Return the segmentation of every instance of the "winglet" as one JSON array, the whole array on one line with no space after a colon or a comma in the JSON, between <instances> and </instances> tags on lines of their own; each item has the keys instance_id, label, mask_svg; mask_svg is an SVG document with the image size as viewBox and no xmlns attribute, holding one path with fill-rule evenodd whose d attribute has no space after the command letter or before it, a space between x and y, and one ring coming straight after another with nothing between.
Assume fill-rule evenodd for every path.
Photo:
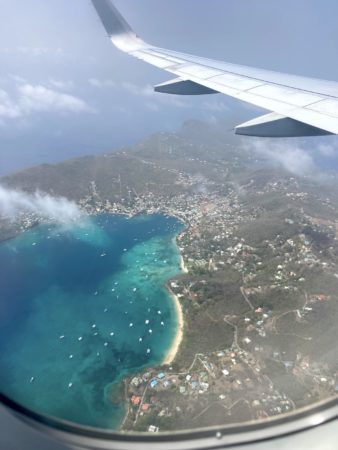
<instances>
[{"instance_id":1,"label":"winglet","mask_svg":"<svg viewBox=\"0 0 338 450\"><path fill-rule=\"evenodd\" d=\"M110 0L91 0L93 5L97 12L113 44L121 50L128 53L139 50L148 46L143 40L138 37L114 5Z\"/></svg>"}]
</instances>

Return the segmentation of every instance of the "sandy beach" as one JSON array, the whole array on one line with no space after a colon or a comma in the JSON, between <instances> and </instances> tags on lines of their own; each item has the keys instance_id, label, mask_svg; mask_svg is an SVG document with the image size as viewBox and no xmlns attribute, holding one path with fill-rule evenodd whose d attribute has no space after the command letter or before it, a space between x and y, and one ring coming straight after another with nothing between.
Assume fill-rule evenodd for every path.
<instances>
[{"instance_id":1,"label":"sandy beach","mask_svg":"<svg viewBox=\"0 0 338 450\"><path fill-rule=\"evenodd\" d=\"M173 363L175 359L179 349L181 343L183 339L184 329L184 318L182 306L177 295L174 294L169 285L166 285L167 288L174 302L175 306L178 326L176 336L174 341L167 355L162 364L165 365L169 365ZM187 274L188 270L185 265L184 259L182 255L180 255L180 264L181 272ZM178 248L177 236L176 236L173 241Z\"/></svg>"},{"instance_id":2,"label":"sandy beach","mask_svg":"<svg viewBox=\"0 0 338 450\"><path fill-rule=\"evenodd\" d=\"M180 265L182 272L186 274L187 272L188 274L188 269L186 268L183 256L181 254L181 260Z\"/></svg>"},{"instance_id":3,"label":"sandy beach","mask_svg":"<svg viewBox=\"0 0 338 450\"><path fill-rule=\"evenodd\" d=\"M162 364L164 365L168 365L172 364L176 356L183 338L184 324L184 319L182 307L178 298L171 290L168 286L168 289L173 299L175 306L177 317L178 324L177 333L174 341L171 348Z\"/></svg>"}]
</instances>

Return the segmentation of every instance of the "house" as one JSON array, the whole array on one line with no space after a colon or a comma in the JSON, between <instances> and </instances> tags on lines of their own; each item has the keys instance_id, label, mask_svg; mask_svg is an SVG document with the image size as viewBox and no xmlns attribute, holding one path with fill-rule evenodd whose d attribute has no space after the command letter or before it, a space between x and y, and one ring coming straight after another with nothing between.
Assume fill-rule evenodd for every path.
<instances>
[{"instance_id":1,"label":"house","mask_svg":"<svg viewBox=\"0 0 338 450\"><path fill-rule=\"evenodd\" d=\"M146 412L149 411L151 405L147 403L146 403L142 405L141 410L142 412Z\"/></svg>"},{"instance_id":2,"label":"house","mask_svg":"<svg viewBox=\"0 0 338 450\"><path fill-rule=\"evenodd\" d=\"M141 397L139 396L135 396L134 394L131 398L131 402L134 406L138 406L139 405L141 401Z\"/></svg>"},{"instance_id":3,"label":"house","mask_svg":"<svg viewBox=\"0 0 338 450\"><path fill-rule=\"evenodd\" d=\"M153 379L150 384L151 388L155 388L158 384L158 381L155 379Z\"/></svg>"},{"instance_id":4,"label":"house","mask_svg":"<svg viewBox=\"0 0 338 450\"><path fill-rule=\"evenodd\" d=\"M142 385L142 380L143 382L142 378L136 377L132 379L131 384L136 387L138 387L141 383Z\"/></svg>"}]
</instances>

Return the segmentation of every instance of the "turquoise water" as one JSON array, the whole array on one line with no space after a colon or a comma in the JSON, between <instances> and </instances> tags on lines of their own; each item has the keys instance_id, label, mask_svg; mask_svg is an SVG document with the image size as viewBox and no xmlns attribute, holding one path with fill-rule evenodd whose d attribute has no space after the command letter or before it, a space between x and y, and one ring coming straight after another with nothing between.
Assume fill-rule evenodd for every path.
<instances>
[{"instance_id":1,"label":"turquoise water","mask_svg":"<svg viewBox=\"0 0 338 450\"><path fill-rule=\"evenodd\" d=\"M142 216L130 219L112 215L103 215L83 221L67 229L42 225L28 231L14 239L0 244L0 390L11 398L36 411L86 425L107 428L117 428L124 413L124 404L113 399L111 394L124 376L162 361L171 345L177 331L177 320L174 304L164 286L166 281L180 272L180 257L174 238L182 229L182 224L174 218L162 216Z\"/></svg>"}]
</instances>

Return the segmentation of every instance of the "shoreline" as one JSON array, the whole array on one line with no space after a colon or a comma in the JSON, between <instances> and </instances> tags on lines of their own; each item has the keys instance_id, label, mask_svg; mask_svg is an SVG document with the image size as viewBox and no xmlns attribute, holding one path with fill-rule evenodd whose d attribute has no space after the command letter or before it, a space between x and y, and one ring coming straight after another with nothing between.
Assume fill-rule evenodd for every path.
<instances>
[{"instance_id":1,"label":"shoreline","mask_svg":"<svg viewBox=\"0 0 338 450\"><path fill-rule=\"evenodd\" d=\"M183 339L184 333L184 320L183 309L178 297L173 292L167 284L167 289L172 299L173 299L177 317L177 331L176 336L170 349L161 365L171 365L174 361L176 357Z\"/></svg>"},{"instance_id":2,"label":"shoreline","mask_svg":"<svg viewBox=\"0 0 338 450\"><path fill-rule=\"evenodd\" d=\"M188 273L188 270L185 264L185 262L183 257L181 254L181 259L180 266L183 273L186 274Z\"/></svg>"},{"instance_id":3,"label":"shoreline","mask_svg":"<svg viewBox=\"0 0 338 450\"><path fill-rule=\"evenodd\" d=\"M168 282L166 285L166 289L167 289L174 303L175 308L176 312L177 322L177 329L176 336L173 342L171 347L161 365L171 365L174 361L177 355L184 336L184 318L183 309L180 301L178 297L172 290ZM185 266L185 262L178 245L177 236L173 240L176 246L180 256L180 267L182 274L187 274L189 269Z\"/></svg>"},{"instance_id":4,"label":"shoreline","mask_svg":"<svg viewBox=\"0 0 338 450\"><path fill-rule=\"evenodd\" d=\"M168 280L164 287L168 292L169 295L174 303L177 320L177 330L175 338L170 348L165 357L158 367L164 366L168 366L172 365L178 353L180 347L183 340L184 334L184 315L182 306L178 297L172 290L170 286L170 280ZM124 416L119 427L119 431L123 431L124 425L129 415L130 411L130 404L128 401L126 393L125 395L124 404L125 412ZM179 264L182 274L187 274L188 272L183 256L180 252L176 235L173 239L173 242L176 246L180 256L180 264ZM124 378L124 386L126 391L126 381L129 378Z\"/></svg>"}]
</instances>

